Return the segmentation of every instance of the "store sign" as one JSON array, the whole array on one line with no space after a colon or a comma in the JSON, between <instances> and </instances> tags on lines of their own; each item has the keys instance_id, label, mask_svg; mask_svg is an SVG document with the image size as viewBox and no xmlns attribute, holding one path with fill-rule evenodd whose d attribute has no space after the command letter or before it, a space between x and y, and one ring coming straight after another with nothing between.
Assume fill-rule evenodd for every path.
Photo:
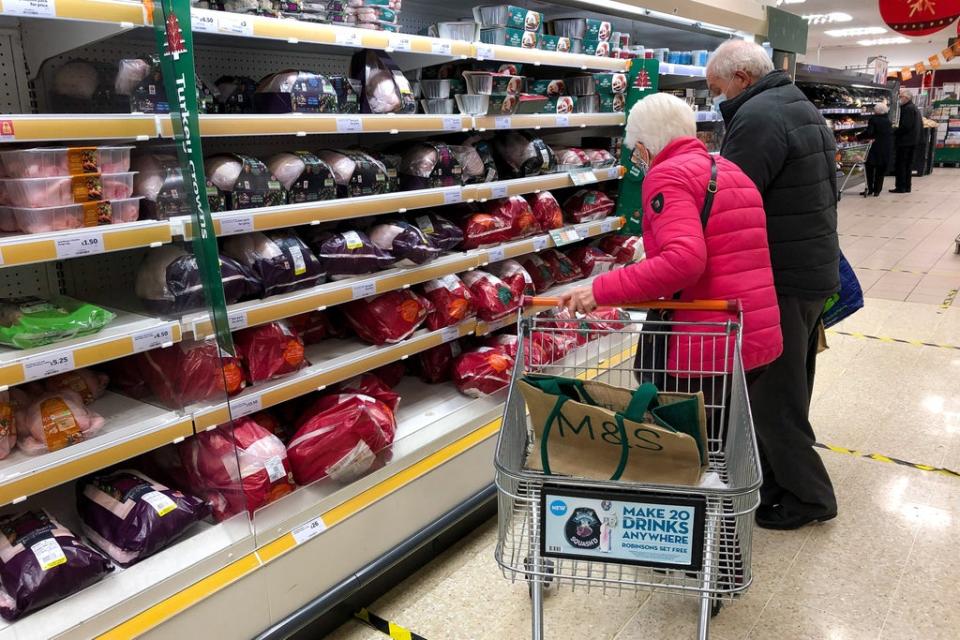
<instances>
[{"instance_id":1,"label":"store sign","mask_svg":"<svg viewBox=\"0 0 960 640\"><path fill-rule=\"evenodd\" d=\"M702 496L668 496L654 493L584 490L544 486L541 496L541 552L542 556L697 571L702 567L703 537L706 503Z\"/></svg>"}]
</instances>

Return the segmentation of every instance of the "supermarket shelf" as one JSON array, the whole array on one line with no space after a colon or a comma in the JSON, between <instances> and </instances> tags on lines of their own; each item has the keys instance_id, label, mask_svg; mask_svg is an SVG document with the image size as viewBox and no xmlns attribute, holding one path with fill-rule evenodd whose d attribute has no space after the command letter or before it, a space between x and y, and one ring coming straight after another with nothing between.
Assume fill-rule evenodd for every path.
<instances>
[{"instance_id":1,"label":"supermarket shelf","mask_svg":"<svg viewBox=\"0 0 960 640\"><path fill-rule=\"evenodd\" d=\"M225 136L308 135L314 134L359 133L440 132L461 132L473 129L473 118L465 115L383 114L320 114L290 113L281 115L261 114L239 115L226 115L206 114L200 116L201 135L211 137ZM172 137L172 123L168 118L160 118L159 123L161 136Z\"/></svg>"},{"instance_id":2,"label":"supermarket shelf","mask_svg":"<svg viewBox=\"0 0 960 640\"><path fill-rule=\"evenodd\" d=\"M538 130L542 128L599 126L623 126L625 122L625 115L621 112L609 113L531 114L496 116L481 116L475 118L474 128L480 131L506 129L531 129Z\"/></svg>"},{"instance_id":3,"label":"supermarket shelf","mask_svg":"<svg viewBox=\"0 0 960 640\"><path fill-rule=\"evenodd\" d=\"M130 223L123 223L36 234L0 235L0 266L12 266L143 247L153 247L172 242L172 230L169 222L146 220Z\"/></svg>"},{"instance_id":4,"label":"supermarket shelf","mask_svg":"<svg viewBox=\"0 0 960 640\"><path fill-rule=\"evenodd\" d=\"M192 421L189 416L184 416L116 394L109 392L89 407L105 419L104 430L90 438L57 451L34 456L28 455L18 448L0 462L0 505L8 504L131 458L182 438L193 435Z\"/></svg>"},{"instance_id":5,"label":"supermarket shelf","mask_svg":"<svg viewBox=\"0 0 960 640\"><path fill-rule=\"evenodd\" d=\"M79 114L8 114L0 116L0 142L34 142L80 140L146 140L158 136L158 117L154 115L140 114L99 114L95 115Z\"/></svg>"},{"instance_id":6,"label":"supermarket shelf","mask_svg":"<svg viewBox=\"0 0 960 640\"><path fill-rule=\"evenodd\" d=\"M399 343L380 346L370 346L355 340L327 340L320 344L306 347L306 359L314 364L288 376L250 388L226 402L192 408L194 427L197 432L228 422L232 417L237 418L329 386L361 373L398 360L402 360L420 352L469 334L475 330L476 322L471 319L454 326L435 331L420 330L407 339Z\"/></svg>"},{"instance_id":7,"label":"supermarket shelf","mask_svg":"<svg viewBox=\"0 0 960 640\"><path fill-rule=\"evenodd\" d=\"M179 322L150 318L123 311L115 311L117 318L98 333L89 336L72 339L37 348L22 350L0 347L0 387L6 387L119 358L143 351L175 343L181 341L181 330Z\"/></svg>"},{"instance_id":8,"label":"supermarket shelf","mask_svg":"<svg viewBox=\"0 0 960 640\"><path fill-rule=\"evenodd\" d=\"M696 111L696 122L718 122L722 121L722 117L720 113L713 111Z\"/></svg>"},{"instance_id":9,"label":"supermarket shelf","mask_svg":"<svg viewBox=\"0 0 960 640\"><path fill-rule=\"evenodd\" d=\"M24 2L11 2L7 0L0 3L0 15L19 18L58 18L62 19L127 24L131 26L142 26L148 24L143 5L139 2L132 2L128 0L54 0L30 3Z\"/></svg>"},{"instance_id":10,"label":"supermarket shelf","mask_svg":"<svg viewBox=\"0 0 960 640\"><path fill-rule=\"evenodd\" d=\"M684 76L689 77L706 77L706 67L702 66L674 64L661 62L659 66L659 71L660 75Z\"/></svg>"},{"instance_id":11,"label":"supermarket shelf","mask_svg":"<svg viewBox=\"0 0 960 640\"><path fill-rule=\"evenodd\" d=\"M529 49L499 45L489 45L475 42L472 57L483 60L490 60L531 64L535 66L553 66L578 68L582 70L592 69L608 71L625 71L629 69L630 61L625 59L550 51L535 49Z\"/></svg>"},{"instance_id":12,"label":"supermarket shelf","mask_svg":"<svg viewBox=\"0 0 960 640\"><path fill-rule=\"evenodd\" d=\"M475 335L480 336L484 336L517 323L517 318L514 314L510 316L489 322L481 321L477 321L477 325L475 331ZM539 295L546 297L555 297L560 295L570 289L582 286L590 286L597 276L591 277L555 286ZM521 314L525 317L531 317L548 309L540 307L526 307Z\"/></svg>"},{"instance_id":13,"label":"supermarket shelf","mask_svg":"<svg viewBox=\"0 0 960 640\"><path fill-rule=\"evenodd\" d=\"M819 110L821 114L826 115L871 115L870 113L860 108L821 108Z\"/></svg>"},{"instance_id":14,"label":"supermarket shelf","mask_svg":"<svg viewBox=\"0 0 960 640\"><path fill-rule=\"evenodd\" d=\"M862 129L866 128L868 126L865 124L854 124L852 125L836 125L832 127L833 131L842 131Z\"/></svg>"},{"instance_id":15,"label":"supermarket shelf","mask_svg":"<svg viewBox=\"0 0 960 640\"><path fill-rule=\"evenodd\" d=\"M532 177L471 185L465 188L465 199L482 201L511 196L582 185L595 182L618 179L626 172L620 165L614 167L594 169L587 171L577 171L575 178L572 172L561 172Z\"/></svg>"},{"instance_id":16,"label":"supermarket shelf","mask_svg":"<svg viewBox=\"0 0 960 640\"><path fill-rule=\"evenodd\" d=\"M557 246L550 233L501 244L495 247L445 255L427 264L412 268L400 268L327 283L309 289L271 297L261 300L238 303L228 307L228 319L232 330L258 325L377 294L408 287L442 276L459 273L495 262L539 251ZM618 230L623 224L622 218L610 217L601 221L567 227L558 231L575 232L579 240ZM196 340L211 336L214 330L206 312L182 318L181 323L185 331L191 333Z\"/></svg>"}]
</instances>

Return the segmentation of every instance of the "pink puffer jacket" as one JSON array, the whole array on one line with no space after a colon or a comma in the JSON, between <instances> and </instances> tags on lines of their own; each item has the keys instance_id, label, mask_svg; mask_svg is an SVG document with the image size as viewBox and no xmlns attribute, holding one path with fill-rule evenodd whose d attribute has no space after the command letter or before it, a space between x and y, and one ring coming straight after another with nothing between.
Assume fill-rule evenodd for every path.
<instances>
[{"instance_id":1,"label":"pink puffer jacket","mask_svg":"<svg viewBox=\"0 0 960 640\"><path fill-rule=\"evenodd\" d=\"M693 137L676 138L656 156L643 184L643 237L646 259L628 267L602 275L593 282L593 293L599 305L615 305L670 297L682 290L681 300L739 300L744 314L742 356L745 371L769 364L783 352L779 310L773 282L762 199L752 181L734 164L718 156L718 189L704 234L700 218L710 174L710 157L703 143ZM671 340L668 352L668 370L682 372L702 371L719 373L731 370L732 348L726 349L721 341L697 338ZM680 322L724 321L731 316L721 312L681 311L673 315L676 333L696 330Z\"/></svg>"}]
</instances>

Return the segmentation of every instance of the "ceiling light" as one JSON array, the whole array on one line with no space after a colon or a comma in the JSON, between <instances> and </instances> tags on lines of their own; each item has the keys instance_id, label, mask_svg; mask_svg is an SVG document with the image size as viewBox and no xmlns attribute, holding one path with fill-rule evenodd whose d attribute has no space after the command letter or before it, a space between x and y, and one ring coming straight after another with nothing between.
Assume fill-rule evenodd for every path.
<instances>
[{"instance_id":1,"label":"ceiling light","mask_svg":"<svg viewBox=\"0 0 960 640\"><path fill-rule=\"evenodd\" d=\"M825 30L824 33L829 36L838 38L855 36L878 35L887 33L887 29L880 27L861 27L859 28L850 28Z\"/></svg>"},{"instance_id":2,"label":"ceiling light","mask_svg":"<svg viewBox=\"0 0 960 640\"><path fill-rule=\"evenodd\" d=\"M808 21L808 23L816 25L820 24L849 22L853 20L853 17L849 14L841 12L832 12L825 14L816 14L804 15L803 18Z\"/></svg>"},{"instance_id":3,"label":"ceiling light","mask_svg":"<svg viewBox=\"0 0 960 640\"><path fill-rule=\"evenodd\" d=\"M909 38L901 37L891 37L889 38L883 38L859 40L856 43L862 46L875 46L899 44L906 44L912 42Z\"/></svg>"}]
</instances>

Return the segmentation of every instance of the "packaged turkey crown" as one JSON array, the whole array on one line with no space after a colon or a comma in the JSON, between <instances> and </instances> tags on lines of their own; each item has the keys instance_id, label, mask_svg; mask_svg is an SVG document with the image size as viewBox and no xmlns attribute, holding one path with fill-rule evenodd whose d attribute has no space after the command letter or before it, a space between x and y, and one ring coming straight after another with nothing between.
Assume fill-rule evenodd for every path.
<instances>
[{"instance_id":1,"label":"packaged turkey crown","mask_svg":"<svg viewBox=\"0 0 960 640\"><path fill-rule=\"evenodd\" d=\"M461 175L463 184L468 184L481 183L486 181L487 171L487 167L482 157L475 147L466 145L447 145L461 167Z\"/></svg>"},{"instance_id":2,"label":"packaged turkey crown","mask_svg":"<svg viewBox=\"0 0 960 640\"><path fill-rule=\"evenodd\" d=\"M400 175L399 171L402 160L402 155L394 153L387 153L382 151L366 147L353 149L370 157L379 162L385 169L387 179L386 184L386 192L395 192L400 191Z\"/></svg>"},{"instance_id":3,"label":"packaged turkey crown","mask_svg":"<svg viewBox=\"0 0 960 640\"><path fill-rule=\"evenodd\" d=\"M286 320L302 339L305 345L316 344L328 338L337 338L344 337L345 331L343 327L337 326L327 311L314 310L309 312L290 317Z\"/></svg>"},{"instance_id":4,"label":"packaged turkey crown","mask_svg":"<svg viewBox=\"0 0 960 640\"><path fill-rule=\"evenodd\" d=\"M280 153L269 158L266 162L269 171L280 181L287 193L287 200L290 204L335 199L337 195L337 189L331 168L317 156L309 152L296 151L291 153Z\"/></svg>"},{"instance_id":5,"label":"packaged turkey crown","mask_svg":"<svg viewBox=\"0 0 960 640\"><path fill-rule=\"evenodd\" d=\"M259 113L333 113L337 111L338 97L333 85L322 75L306 71L288 69L264 77L258 84L254 98L255 111Z\"/></svg>"},{"instance_id":6,"label":"packaged turkey crown","mask_svg":"<svg viewBox=\"0 0 960 640\"><path fill-rule=\"evenodd\" d=\"M513 238L512 225L512 220L502 215L496 215L484 212L479 212L466 215L462 221L463 233L463 249L471 249L499 244Z\"/></svg>"},{"instance_id":7,"label":"packaged turkey crown","mask_svg":"<svg viewBox=\"0 0 960 640\"><path fill-rule=\"evenodd\" d=\"M572 223L580 223L600 220L612 214L616 205L614 201L603 192L593 189L580 189L564 201L563 205L564 213Z\"/></svg>"},{"instance_id":8,"label":"packaged turkey crown","mask_svg":"<svg viewBox=\"0 0 960 640\"><path fill-rule=\"evenodd\" d=\"M493 274L482 271L473 270L463 274L462 278L473 296L479 318L485 321L497 320L517 311L520 307L521 301L513 292L509 286Z\"/></svg>"},{"instance_id":9,"label":"packaged turkey crown","mask_svg":"<svg viewBox=\"0 0 960 640\"><path fill-rule=\"evenodd\" d=\"M238 360L221 352L215 341L197 342L183 341L166 348L154 349L132 356L137 367L125 369L128 377L138 372L149 390L162 404L172 409L181 409L191 404L214 398L222 398L223 394L234 395L245 387L244 375ZM115 375L115 380L121 379Z\"/></svg>"},{"instance_id":10,"label":"packaged turkey crown","mask_svg":"<svg viewBox=\"0 0 960 640\"><path fill-rule=\"evenodd\" d=\"M505 333L489 336L484 342L484 346L504 351L516 362L518 360L520 340L516 333ZM546 351L540 343L528 336L523 339L523 365L528 368L540 366L549 362Z\"/></svg>"},{"instance_id":11,"label":"packaged turkey crown","mask_svg":"<svg viewBox=\"0 0 960 640\"><path fill-rule=\"evenodd\" d=\"M82 441L99 432L105 422L103 417L94 411L86 407L80 394L68 388L44 393L30 399L30 403L23 413L22 423L18 428L18 446L25 454L34 455L58 450Z\"/></svg>"},{"instance_id":12,"label":"packaged turkey crown","mask_svg":"<svg viewBox=\"0 0 960 640\"><path fill-rule=\"evenodd\" d=\"M609 254L613 256L618 264L626 264L640 260L644 257L644 250L642 238L638 236L633 236L617 234L603 236L599 242L599 248Z\"/></svg>"},{"instance_id":13,"label":"packaged turkey crown","mask_svg":"<svg viewBox=\"0 0 960 640\"><path fill-rule=\"evenodd\" d=\"M396 430L396 418L389 406L373 397L355 393L321 395L301 418L287 449L297 484L307 484L328 476L339 482L349 482L363 475L372 467L377 452L393 442Z\"/></svg>"},{"instance_id":14,"label":"packaged turkey crown","mask_svg":"<svg viewBox=\"0 0 960 640\"><path fill-rule=\"evenodd\" d=\"M286 194L280 181L274 176L263 162L250 156L235 154L224 154L210 157L205 160L204 167L208 179L225 197L228 210L237 210L280 205L286 203Z\"/></svg>"},{"instance_id":15,"label":"packaged turkey crown","mask_svg":"<svg viewBox=\"0 0 960 640\"><path fill-rule=\"evenodd\" d=\"M528 202L523 196L515 195L486 204L486 211L492 215L508 219L511 224L511 236L519 238L525 237L540 232L540 227Z\"/></svg>"},{"instance_id":16,"label":"packaged turkey crown","mask_svg":"<svg viewBox=\"0 0 960 640\"><path fill-rule=\"evenodd\" d=\"M464 141L463 145L473 148L484 165L484 175L481 182L490 182L498 180L499 175L492 147L491 142L478 136L471 136Z\"/></svg>"},{"instance_id":17,"label":"packaged turkey crown","mask_svg":"<svg viewBox=\"0 0 960 640\"><path fill-rule=\"evenodd\" d=\"M395 413L402 397L390 387L374 372L368 372L359 375L337 384L335 389L339 393L355 393L372 397L386 404Z\"/></svg>"},{"instance_id":18,"label":"packaged turkey crown","mask_svg":"<svg viewBox=\"0 0 960 640\"><path fill-rule=\"evenodd\" d=\"M555 270L555 265L547 262L537 254L531 254L521 258L521 264L531 278L533 282L535 293L542 294L556 283L559 274Z\"/></svg>"},{"instance_id":19,"label":"packaged turkey crown","mask_svg":"<svg viewBox=\"0 0 960 640\"><path fill-rule=\"evenodd\" d=\"M354 113L358 113L360 108L359 101L359 97L362 90L361 83L357 80L337 74L328 77L337 95L338 101L338 105L337 112L345 114Z\"/></svg>"},{"instance_id":20,"label":"packaged turkey crown","mask_svg":"<svg viewBox=\"0 0 960 640\"><path fill-rule=\"evenodd\" d=\"M395 261L394 256L382 249L364 232L351 230L338 232L323 230L321 231L307 231L307 242L319 260L322 268L332 280L375 272L379 270L389 268Z\"/></svg>"},{"instance_id":21,"label":"packaged turkey crown","mask_svg":"<svg viewBox=\"0 0 960 640\"><path fill-rule=\"evenodd\" d=\"M407 79L390 57L382 51L362 50L355 53L351 61L350 77L362 83L361 113L394 113L411 114L416 112L416 102Z\"/></svg>"},{"instance_id":22,"label":"packaged turkey crown","mask_svg":"<svg viewBox=\"0 0 960 640\"><path fill-rule=\"evenodd\" d=\"M304 356L304 345L298 334L283 321L279 321L241 330L234 333L234 339L237 355L241 362L248 381L253 384L291 373L309 364Z\"/></svg>"},{"instance_id":23,"label":"packaged turkey crown","mask_svg":"<svg viewBox=\"0 0 960 640\"><path fill-rule=\"evenodd\" d=\"M27 613L60 601L99 581L113 569L107 558L88 546L44 510L33 510L0 516L0 579L3 589L0 593L0 615L7 620L15 620Z\"/></svg>"},{"instance_id":24,"label":"packaged turkey crown","mask_svg":"<svg viewBox=\"0 0 960 640\"><path fill-rule=\"evenodd\" d=\"M408 146L406 151L403 155L399 168L401 190L411 190L463 185L462 169L456 156L449 146L440 142L415 142Z\"/></svg>"},{"instance_id":25,"label":"packaged turkey crown","mask_svg":"<svg viewBox=\"0 0 960 640\"><path fill-rule=\"evenodd\" d=\"M375 345L400 342L414 333L426 319L429 311L429 301L406 289L392 291L366 298L352 301L342 306L342 311L350 325L360 338Z\"/></svg>"},{"instance_id":26,"label":"packaged turkey crown","mask_svg":"<svg viewBox=\"0 0 960 640\"><path fill-rule=\"evenodd\" d=\"M587 245L581 245L566 252L567 256L579 267L583 277L589 277L604 273L610 270L616 262L615 258L598 248Z\"/></svg>"},{"instance_id":27,"label":"packaged turkey crown","mask_svg":"<svg viewBox=\"0 0 960 640\"><path fill-rule=\"evenodd\" d=\"M515 132L509 132L493 138L493 151L499 167L501 179L506 178L519 178L538 175L554 171L556 166L556 159L550 147L540 139L531 137L523 133Z\"/></svg>"},{"instance_id":28,"label":"packaged turkey crown","mask_svg":"<svg viewBox=\"0 0 960 640\"><path fill-rule=\"evenodd\" d=\"M78 484L77 509L80 517L83 534L120 566L127 566L156 553L181 536L194 524L208 515L209 507L203 500L169 488L134 470L121 470L110 473L97 475Z\"/></svg>"},{"instance_id":29,"label":"packaged turkey crown","mask_svg":"<svg viewBox=\"0 0 960 640\"><path fill-rule=\"evenodd\" d=\"M531 208L534 217L542 230L547 231L560 228L564 226L563 217L563 211L556 199L549 191L541 191L543 192L526 195L526 198Z\"/></svg>"},{"instance_id":30,"label":"packaged turkey crown","mask_svg":"<svg viewBox=\"0 0 960 640\"><path fill-rule=\"evenodd\" d=\"M403 221L393 221L376 225L370 230L370 238L374 244L384 251L393 255L396 260L394 265L398 267L409 267L425 264L437 258L441 251L426 234L416 226Z\"/></svg>"},{"instance_id":31,"label":"packaged turkey crown","mask_svg":"<svg viewBox=\"0 0 960 640\"><path fill-rule=\"evenodd\" d=\"M220 521L245 510L251 512L293 491L295 487L286 449L280 439L260 425L250 415L210 430L201 432L179 444L179 452L190 486L208 500L212 507L214 517Z\"/></svg>"},{"instance_id":32,"label":"packaged turkey crown","mask_svg":"<svg viewBox=\"0 0 960 640\"><path fill-rule=\"evenodd\" d=\"M472 397L480 397L491 394L504 388L509 384L515 361L504 349L484 346L464 353L457 357L453 365L453 381L460 392Z\"/></svg>"},{"instance_id":33,"label":"packaged turkey crown","mask_svg":"<svg viewBox=\"0 0 960 640\"><path fill-rule=\"evenodd\" d=\"M255 113L254 98L257 87L256 81L246 76L223 76L214 82L219 93L220 112L231 114Z\"/></svg>"},{"instance_id":34,"label":"packaged turkey crown","mask_svg":"<svg viewBox=\"0 0 960 640\"><path fill-rule=\"evenodd\" d=\"M556 284L563 284L577 280L582 279L583 275L578 265L571 260L568 256L555 249L548 249L539 254L543 261L549 265L556 279Z\"/></svg>"},{"instance_id":35,"label":"packaged turkey crown","mask_svg":"<svg viewBox=\"0 0 960 640\"><path fill-rule=\"evenodd\" d=\"M416 359L419 376L422 380L429 383L439 383L451 380L453 375L453 364L455 360L462 352L459 342L455 340L438 345L418 354Z\"/></svg>"},{"instance_id":36,"label":"packaged turkey crown","mask_svg":"<svg viewBox=\"0 0 960 640\"><path fill-rule=\"evenodd\" d=\"M518 260L508 259L489 266L488 270L506 283L517 298L517 299L522 300L524 296L532 296L537 292L532 277Z\"/></svg>"},{"instance_id":37,"label":"packaged turkey crown","mask_svg":"<svg viewBox=\"0 0 960 640\"><path fill-rule=\"evenodd\" d=\"M467 318L475 315L472 294L460 278L455 275L448 275L441 278L425 282L422 286L423 294L430 302L432 307L426 320L429 330L435 330L460 323Z\"/></svg>"},{"instance_id":38,"label":"packaged turkey crown","mask_svg":"<svg viewBox=\"0 0 960 640\"><path fill-rule=\"evenodd\" d=\"M438 247L443 251L449 251L457 248L463 243L464 237L463 230L448 219L433 212L426 212L415 216L414 221L417 227Z\"/></svg>"},{"instance_id":39,"label":"packaged turkey crown","mask_svg":"<svg viewBox=\"0 0 960 640\"><path fill-rule=\"evenodd\" d=\"M324 275L321 264L313 253L296 234L288 230L277 230L264 233L258 232L229 237L223 242L224 253L249 269L262 284L265 296L269 296L315 286L323 281Z\"/></svg>"},{"instance_id":40,"label":"packaged turkey crown","mask_svg":"<svg viewBox=\"0 0 960 640\"><path fill-rule=\"evenodd\" d=\"M149 311L163 315L174 315L201 308L205 304L202 280L196 257L179 246L167 245L148 252L136 271L135 293ZM226 303L231 304L244 299L258 296L262 287L249 270L231 258L220 255L219 259L221 276Z\"/></svg>"},{"instance_id":41,"label":"packaged turkey crown","mask_svg":"<svg viewBox=\"0 0 960 640\"><path fill-rule=\"evenodd\" d=\"M316 153L332 169L337 187L337 197L344 198L383 194L389 191L389 180L386 167L382 162L363 152L348 150L344 151L330 150L321 150Z\"/></svg>"},{"instance_id":42,"label":"packaged turkey crown","mask_svg":"<svg viewBox=\"0 0 960 640\"><path fill-rule=\"evenodd\" d=\"M176 156L171 154L135 154L131 161L131 170L136 172L134 179L133 195L143 197L140 202L141 218L163 220L182 215L189 215L192 211L183 180L181 169Z\"/></svg>"}]
</instances>

